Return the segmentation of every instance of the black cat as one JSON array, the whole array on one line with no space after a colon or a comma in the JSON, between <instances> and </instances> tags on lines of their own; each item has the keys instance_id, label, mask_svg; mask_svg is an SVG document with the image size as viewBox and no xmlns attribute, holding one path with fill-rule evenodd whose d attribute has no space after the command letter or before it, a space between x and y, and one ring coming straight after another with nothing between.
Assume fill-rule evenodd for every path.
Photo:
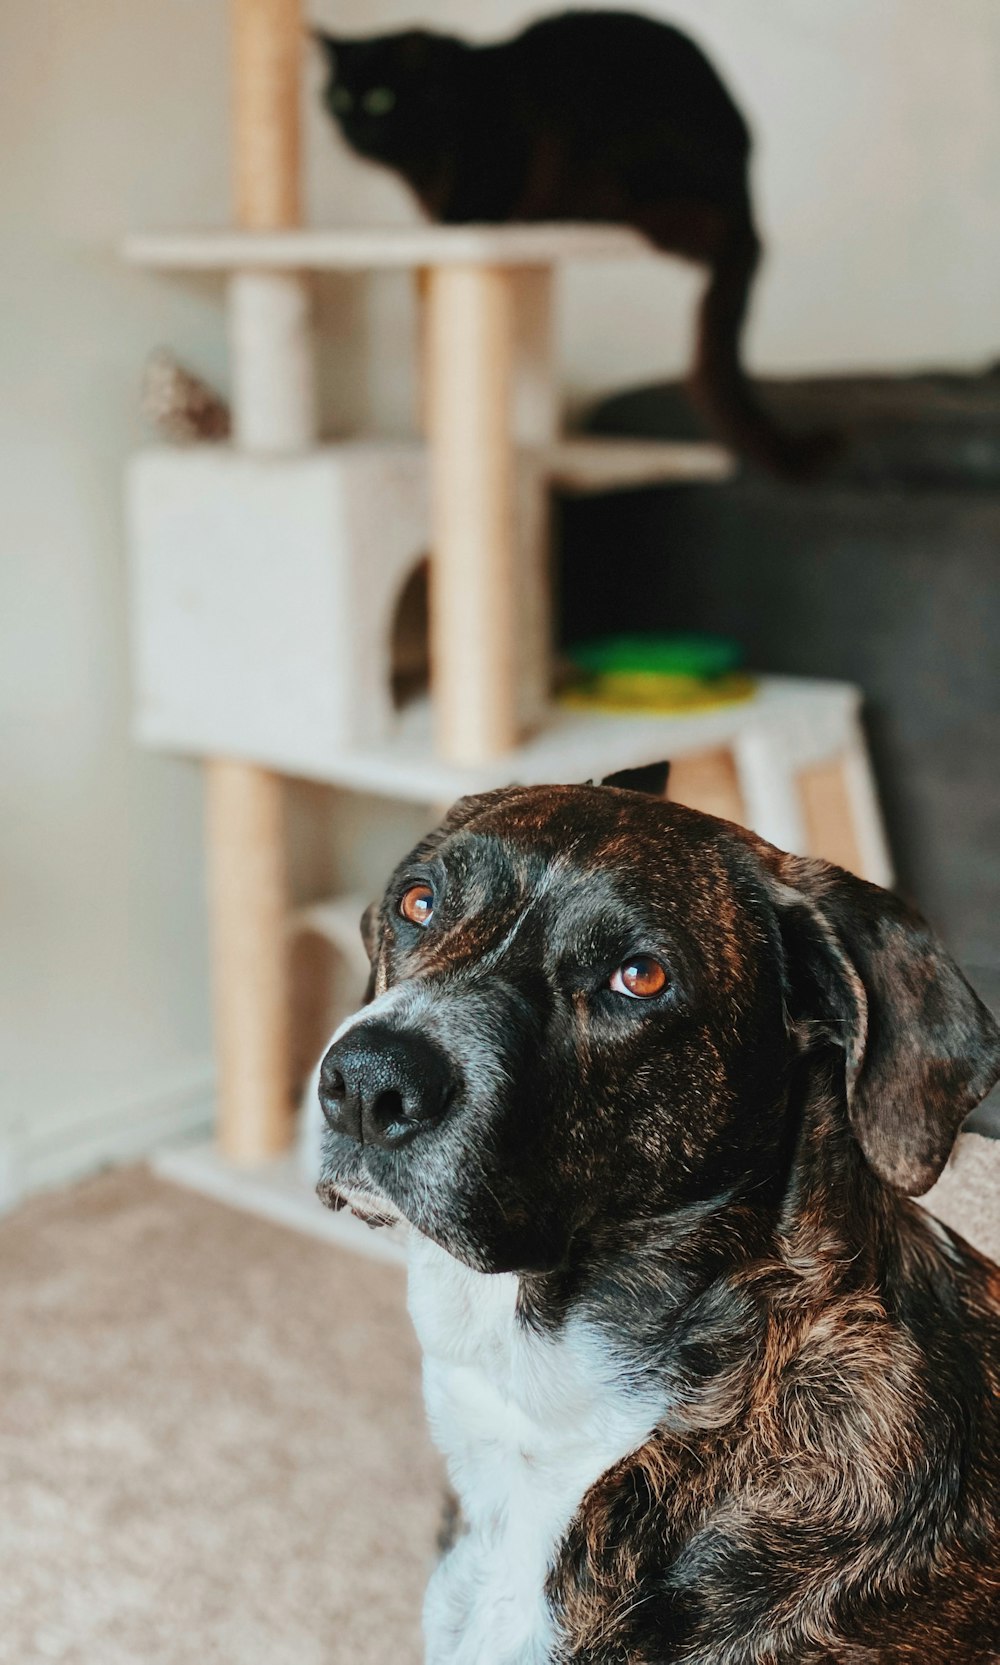
<instances>
[{"instance_id":1,"label":"black cat","mask_svg":"<svg viewBox=\"0 0 1000 1665\"><path fill-rule=\"evenodd\" d=\"M600 221L633 225L660 249L707 266L711 275L702 300L692 389L719 433L736 448L779 474L802 475L818 462L822 441L785 434L757 402L739 364L740 333L760 252L748 187L749 130L735 103L699 47L677 29L635 14L573 11L540 21L509 41L482 47L455 37L416 29L364 39L316 34L330 61L325 103L353 150L401 174L431 217L441 222Z\"/></svg>"}]
</instances>

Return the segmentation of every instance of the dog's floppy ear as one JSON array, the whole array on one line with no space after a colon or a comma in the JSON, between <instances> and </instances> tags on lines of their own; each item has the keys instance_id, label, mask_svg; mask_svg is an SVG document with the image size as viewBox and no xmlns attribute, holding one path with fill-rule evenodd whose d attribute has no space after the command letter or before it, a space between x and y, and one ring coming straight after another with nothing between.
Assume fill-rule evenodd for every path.
<instances>
[{"instance_id":1,"label":"dog's floppy ear","mask_svg":"<svg viewBox=\"0 0 1000 1665\"><path fill-rule=\"evenodd\" d=\"M602 779L601 785L609 787L643 793L662 799L665 794L670 768L669 762L663 761L652 764L616 772Z\"/></svg>"},{"instance_id":2,"label":"dog's floppy ear","mask_svg":"<svg viewBox=\"0 0 1000 1665\"><path fill-rule=\"evenodd\" d=\"M941 1173L962 1121L1000 1076L1000 1028L921 916L888 893L828 864L784 856L778 866L780 884L777 896L786 961L786 998L792 1022L824 1032L844 1050L847 1108L852 1129L872 1169L887 1183L904 1194L921 1195Z\"/></svg>"}]
</instances>

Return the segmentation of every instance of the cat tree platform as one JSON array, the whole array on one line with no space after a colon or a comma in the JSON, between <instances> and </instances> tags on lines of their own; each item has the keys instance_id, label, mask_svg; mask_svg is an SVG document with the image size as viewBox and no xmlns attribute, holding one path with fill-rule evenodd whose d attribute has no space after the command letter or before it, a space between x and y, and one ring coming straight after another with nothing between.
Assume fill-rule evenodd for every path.
<instances>
[{"instance_id":1,"label":"cat tree platform","mask_svg":"<svg viewBox=\"0 0 1000 1665\"><path fill-rule=\"evenodd\" d=\"M266 232L232 229L178 230L133 233L124 240L125 258L134 264L166 270L362 271L432 267L446 265L545 268L578 259L627 260L655 255L650 245L639 233L618 225L557 223L509 225L435 225L316 228L299 228Z\"/></svg>"}]
</instances>

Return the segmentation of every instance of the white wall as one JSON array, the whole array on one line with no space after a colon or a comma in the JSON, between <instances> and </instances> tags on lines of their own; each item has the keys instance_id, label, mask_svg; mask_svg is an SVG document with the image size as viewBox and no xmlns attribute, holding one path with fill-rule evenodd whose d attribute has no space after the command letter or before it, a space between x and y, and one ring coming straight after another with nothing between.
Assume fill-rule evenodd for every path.
<instances>
[{"instance_id":1,"label":"white wall","mask_svg":"<svg viewBox=\"0 0 1000 1665\"><path fill-rule=\"evenodd\" d=\"M2 13L0 341L0 611L5 633L0 665L0 909L2 913L0 1197L204 1119L211 1087L197 770L188 764L138 755L129 745L126 615L119 503L123 458L139 437L135 391L145 352L164 341L221 383L226 375L216 286L153 279L123 270L114 250L127 226L222 222L227 213L224 0L6 0ZM769 369L982 360L997 352L1000 150L994 91L1000 83L1000 10L986 0L676 0L667 8L711 49L751 114L758 132L758 197L772 252L753 321L752 361ZM678 368L684 361L694 279L666 263L572 274L564 320L568 380L581 393ZM408 314L405 287L388 279L367 288L329 282L323 292L328 403L341 424L373 417L392 428L409 421ZM403 191L340 153L316 112L310 113L310 200L314 219L408 216ZM438 24L497 34L529 15L523 6L430 0L421 14ZM316 0L315 15L357 30L411 20L417 7L388 0ZM347 837L340 864L354 883L365 863ZM397 837L391 810L382 811L379 866ZM365 324L377 346L369 371L361 365Z\"/></svg>"},{"instance_id":2,"label":"white wall","mask_svg":"<svg viewBox=\"0 0 1000 1665\"><path fill-rule=\"evenodd\" d=\"M217 309L210 294L172 285L158 288L122 269L115 250L125 226L148 219L219 218L226 205L223 9L199 0L6 0L0 23L5 90L0 107L0 236L0 387L0 612L5 640L0 662L0 909L3 923L0 1015L6 1188L52 1179L127 1141L202 1115L211 1086L199 856L197 771L190 765L141 756L129 746L126 611L119 507L122 458L138 436L136 387L144 356L158 341L176 341L210 372L223 368Z\"/></svg>"}]
</instances>

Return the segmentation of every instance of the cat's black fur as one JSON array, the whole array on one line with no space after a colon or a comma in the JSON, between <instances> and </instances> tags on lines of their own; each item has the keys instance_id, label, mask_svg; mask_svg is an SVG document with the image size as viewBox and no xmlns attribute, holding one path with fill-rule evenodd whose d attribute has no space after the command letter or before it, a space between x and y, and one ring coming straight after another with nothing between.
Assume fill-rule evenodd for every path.
<instances>
[{"instance_id":1,"label":"cat's black fur","mask_svg":"<svg viewBox=\"0 0 1000 1665\"><path fill-rule=\"evenodd\" d=\"M739 365L740 332L760 251L748 185L749 132L740 111L703 52L680 30L637 14L573 11L542 20L509 41L484 46L418 28L365 39L317 34L331 68L324 101L350 146L361 156L390 167L408 183L431 218L446 223L536 221L611 221L635 227L660 249L707 266L710 273L702 304L691 386L719 434L743 453L781 474L805 473L818 459L816 443L784 433L757 402Z\"/></svg>"}]
</instances>

